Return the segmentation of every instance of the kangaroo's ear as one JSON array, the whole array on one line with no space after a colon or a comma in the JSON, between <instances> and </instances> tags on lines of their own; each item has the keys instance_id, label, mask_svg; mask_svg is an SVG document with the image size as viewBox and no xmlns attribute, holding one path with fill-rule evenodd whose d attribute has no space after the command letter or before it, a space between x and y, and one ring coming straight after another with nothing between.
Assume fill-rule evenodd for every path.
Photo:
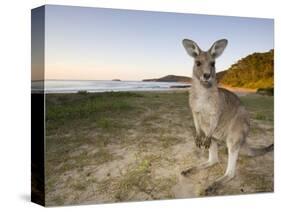
<instances>
[{"instance_id":1,"label":"kangaroo's ear","mask_svg":"<svg viewBox=\"0 0 281 212\"><path fill-rule=\"evenodd\" d=\"M184 47L185 48L187 52L190 56L195 58L196 57L200 54L201 50L197 44L193 41L188 39L184 39L182 42Z\"/></svg>"},{"instance_id":2,"label":"kangaroo's ear","mask_svg":"<svg viewBox=\"0 0 281 212\"><path fill-rule=\"evenodd\" d=\"M216 41L209 50L210 55L214 58L216 58L220 56L223 52L227 45L228 41L226 39L222 39L217 41Z\"/></svg>"}]
</instances>

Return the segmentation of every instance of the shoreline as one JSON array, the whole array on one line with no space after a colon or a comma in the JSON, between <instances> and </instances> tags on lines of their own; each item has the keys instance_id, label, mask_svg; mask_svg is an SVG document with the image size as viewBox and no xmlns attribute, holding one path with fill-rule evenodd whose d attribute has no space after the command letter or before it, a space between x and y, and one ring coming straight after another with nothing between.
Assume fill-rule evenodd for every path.
<instances>
[{"instance_id":1,"label":"shoreline","mask_svg":"<svg viewBox=\"0 0 281 212\"><path fill-rule=\"evenodd\" d=\"M76 91L76 90L65 91L59 92L61 91L45 91L45 94L73 94L81 92L90 93L98 93L117 92L158 92L163 93L184 92L188 91L192 88L190 87L186 88L176 88L160 89L142 90L116 90L98 91L84 90L80 90ZM246 88L238 87L232 87L224 85L220 85L217 87L226 89L238 95L243 95L252 94L256 93L257 89ZM34 92L32 93L38 93L36 92L32 91Z\"/></svg>"}]
</instances>

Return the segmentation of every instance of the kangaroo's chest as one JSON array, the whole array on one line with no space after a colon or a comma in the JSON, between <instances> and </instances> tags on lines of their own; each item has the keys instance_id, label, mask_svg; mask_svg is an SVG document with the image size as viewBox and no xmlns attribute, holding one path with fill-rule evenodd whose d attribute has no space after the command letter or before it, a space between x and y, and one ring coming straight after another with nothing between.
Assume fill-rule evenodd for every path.
<instances>
[{"instance_id":1,"label":"kangaroo's chest","mask_svg":"<svg viewBox=\"0 0 281 212\"><path fill-rule=\"evenodd\" d=\"M218 104L217 97L211 93L205 93L201 94L199 93L194 93L196 94L191 94L190 99L190 104L192 111L198 114L207 115L213 115L217 113L218 109Z\"/></svg>"},{"instance_id":2,"label":"kangaroo's chest","mask_svg":"<svg viewBox=\"0 0 281 212\"><path fill-rule=\"evenodd\" d=\"M193 115L201 130L206 133L209 130L210 126L214 120L219 119L219 107L217 95L211 92L201 92L196 92L191 93L190 98L190 106L193 113Z\"/></svg>"}]
</instances>

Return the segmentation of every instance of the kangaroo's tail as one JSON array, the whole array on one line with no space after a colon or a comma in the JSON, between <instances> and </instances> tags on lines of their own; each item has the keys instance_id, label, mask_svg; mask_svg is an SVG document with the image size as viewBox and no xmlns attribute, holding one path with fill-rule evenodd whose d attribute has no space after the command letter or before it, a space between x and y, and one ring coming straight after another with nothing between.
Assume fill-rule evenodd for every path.
<instances>
[{"instance_id":1,"label":"kangaroo's tail","mask_svg":"<svg viewBox=\"0 0 281 212\"><path fill-rule=\"evenodd\" d=\"M241 149L241 154L244 155L253 157L256 156L260 156L265 154L274 150L274 144L272 144L268 146L261 148L255 148L251 147L246 143L245 142Z\"/></svg>"}]
</instances>

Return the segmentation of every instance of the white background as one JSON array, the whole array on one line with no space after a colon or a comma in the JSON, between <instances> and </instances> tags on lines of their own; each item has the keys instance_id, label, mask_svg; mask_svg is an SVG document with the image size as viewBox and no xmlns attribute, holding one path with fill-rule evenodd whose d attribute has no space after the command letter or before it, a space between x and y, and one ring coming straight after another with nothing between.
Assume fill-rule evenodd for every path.
<instances>
[{"instance_id":1,"label":"white background","mask_svg":"<svg viewBox=\"0 0 281 212\"><path fill-rule=\"evenodd\" d=\"M33 211L38 210L43 210L43 207L34 204L29 201L30 197L30 9L47 3L103 7L179 12L255 17L275 18L275 109L275 163L275 194L266 194L235 196L159 201L131 203L124 203L101 205L77 206L53 208L48 210L71 211L77 210L82 211L139 211L168 211L175 210L188 211L207 211L239 211L251 210L260 211L280 211L281 205L280 180L280 137L280 113L279 105L280 101L280 42L281 38L280 27L280 7L277 0L154 0L64 0L56 0L45 1L37 0L31 1L17 0L2 0L0 4L0 65L0 148L0 211L23 210Z\"/></svg>"}]
</instances>

